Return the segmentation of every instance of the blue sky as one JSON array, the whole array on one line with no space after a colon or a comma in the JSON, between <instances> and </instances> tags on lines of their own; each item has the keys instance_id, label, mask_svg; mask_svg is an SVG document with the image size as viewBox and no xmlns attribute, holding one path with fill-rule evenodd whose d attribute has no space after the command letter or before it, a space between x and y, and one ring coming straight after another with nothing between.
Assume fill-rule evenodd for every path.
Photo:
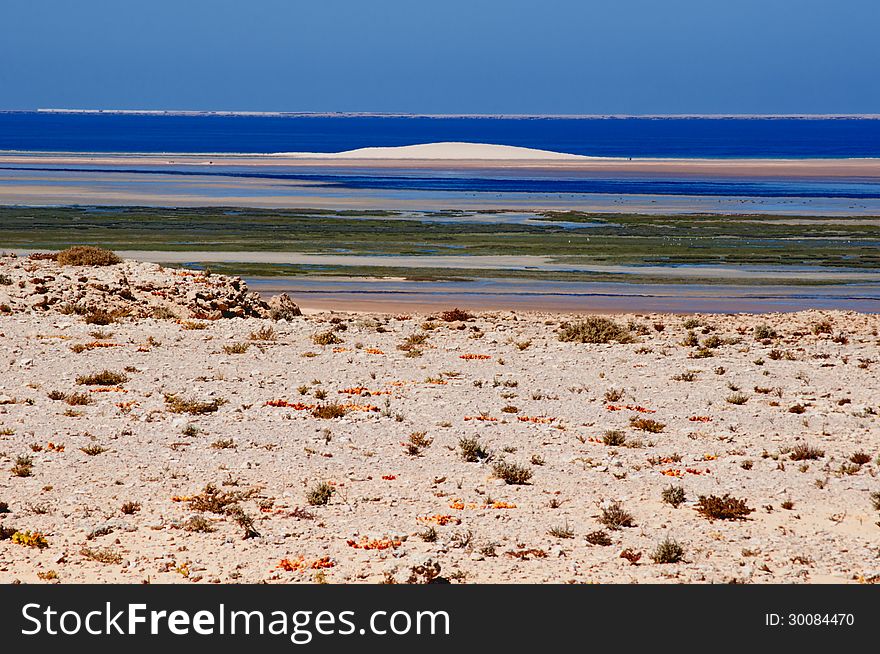
<instances>
[{"instance_id":1,"label":"blue sky","mask_svg":"<svg viewBox=\"0 0 880 654\"><path fill-rule=\"evenodd\" d=\"M443 113L880 113L880 0L547 0L539 1L509 0L235 0L3 0L0 4L0 109L30 109L40 107L249 110L260 111L387 111Z\"/></svg>"}]
</instances>

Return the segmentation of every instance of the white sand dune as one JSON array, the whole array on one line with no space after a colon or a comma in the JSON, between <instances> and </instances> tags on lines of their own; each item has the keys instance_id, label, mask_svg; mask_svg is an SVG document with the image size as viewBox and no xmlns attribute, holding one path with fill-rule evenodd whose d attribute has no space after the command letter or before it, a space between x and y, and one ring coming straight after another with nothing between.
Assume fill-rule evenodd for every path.
<instances>
[{"instance_id":1,"label":"white sand dune","mask_svg":"<svg viewBox=\"0 0 880 654\"><path fill-rule=\"evenodd\" d=\"M440 142L434 143L394 147L370 147L335 153L277 153L277 156L298 158L331 159L379 159L402 160L573 160L592 159L584 156L522 147L490 144L459 142Z\"/></svg>"}]
</instances>

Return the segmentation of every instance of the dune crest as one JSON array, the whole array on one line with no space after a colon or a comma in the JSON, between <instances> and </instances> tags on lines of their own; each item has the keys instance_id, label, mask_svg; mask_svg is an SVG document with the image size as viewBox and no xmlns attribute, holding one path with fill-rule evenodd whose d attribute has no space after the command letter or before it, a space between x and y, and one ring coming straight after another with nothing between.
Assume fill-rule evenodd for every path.
<instances>
[{"instance_id":1,"label":"dune crest","mask_svg":"<svg viewBox=\"0 0 880 654\"><path fill-rule=\"evenodd\" d=\"M332 159L407 159L430 160L582 160L591 158L586 156L513 146L462 142L438 142L417 145L390 147L370 147L335 153L277 153L277 155L297 158Z\"/></svg>"}]
</instances>

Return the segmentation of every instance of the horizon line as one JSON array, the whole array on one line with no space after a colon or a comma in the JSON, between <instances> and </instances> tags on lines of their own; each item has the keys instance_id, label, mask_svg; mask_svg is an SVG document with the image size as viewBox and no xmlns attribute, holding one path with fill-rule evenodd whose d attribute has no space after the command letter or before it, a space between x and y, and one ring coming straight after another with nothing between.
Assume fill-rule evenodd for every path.
<instances>
[{"instance_id":1,"label":"horizon line","mask_svg":"<svg viewBox=\"0 0 880 654\"><path fill-rule=\"evenodd\" d=\"M642 114L624 113L573 114L559 113L467 113L387 112L353 111L252 111L218 110L156 109L92 109L47 107L32 109L0 109L0 114L12 113L63 114L83 114L195 116L288 117L389 117L412 118L461 118L554 119L618 119L633 118L654 119L699 118L708 119L863 119L880 119L880 113L646 113Z\"/></svg>"}]
</instances>

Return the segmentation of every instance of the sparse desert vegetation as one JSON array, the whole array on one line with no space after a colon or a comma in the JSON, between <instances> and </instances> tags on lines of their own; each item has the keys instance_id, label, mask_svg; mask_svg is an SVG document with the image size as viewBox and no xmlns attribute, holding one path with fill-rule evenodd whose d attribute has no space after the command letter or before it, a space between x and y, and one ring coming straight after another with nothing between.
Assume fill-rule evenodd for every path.
<instances>
[{"instance_id":1,"label":"sparse desert vegetation","mask_svg":"<svg viewBox=\"0 0 880 654\"><path fill-rule=\"evenodd\" d=\"M0 257L0 304L10 307L0 317L8 363L0 383L0 550L4 563L0 581L74 581L282 583L311 580L319 570L329 582L380 582L397 565L399 582L429 579L440 565L444 579L457 581L650 582L853 582L872 579L880 518L880 385L876 373L880 316L835 312L694 317L656 314L613 317L466 311L425 315L312 313L276 320L251 313L228 304L195 307L167 301L168 318L155 317L161 297L150 292L148 307L135 300L71 301L71 307L34 309L15 294L34 291L43 265L92 291L125 269L133 297L161 287L162 273L203 293L225 282L190 271L151 271L145 279L128 263L76 268L38 259ZM85 317L105 311L115 323L110 329L87 324Z\"/></svg>"}]
</instances>

